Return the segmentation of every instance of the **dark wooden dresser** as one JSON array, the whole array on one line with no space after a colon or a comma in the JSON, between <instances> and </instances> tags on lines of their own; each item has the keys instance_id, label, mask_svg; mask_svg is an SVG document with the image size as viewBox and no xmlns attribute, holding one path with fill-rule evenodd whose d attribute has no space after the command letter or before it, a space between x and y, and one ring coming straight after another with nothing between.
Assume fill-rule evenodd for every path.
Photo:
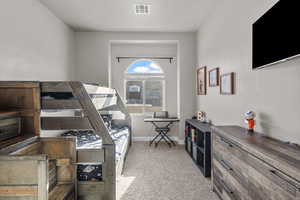
<instances>
[{"instance_id":1,"label":"dark wooden dresser","mask_svg":"<svg viewBox=\"0 0 300 200\"><path fill-rule=\"evenodd\" d=\"M212 175L213 189L222 200L226 200L230 199L237 200L300 200L300 151L299 147L289 145L279 141L263 136L258 133L248 134L245 129L237 126L218 126L212 128Z\"/></svg>"}]
</instances>

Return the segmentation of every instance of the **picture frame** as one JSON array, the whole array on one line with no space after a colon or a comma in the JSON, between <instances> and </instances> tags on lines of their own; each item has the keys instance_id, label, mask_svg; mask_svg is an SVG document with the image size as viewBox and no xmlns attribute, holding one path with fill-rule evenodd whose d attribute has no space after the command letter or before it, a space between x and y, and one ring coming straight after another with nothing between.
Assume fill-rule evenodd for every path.
<instances>
[{"instance_id":1,"label":"picture frame","mask_svg":"<svg viewBox=\"0 0 300 200\"><path fill-rule=\"evenodd\" d=\"M234 93L234 73L232 72L230 73L222 74L220 77L220 94L225 95L233 95Z\"/></svg>"},{"instance_id":2,"label":"picture frame","mask_svg":"<svg viewBox=\"0 0 300 200\"><path fill-rule=\"evenodd\" d=\"M207 67L206 66L199 68L197 71L197 95L206 95L207 93Z\"/></svg>"},{"instance_id":3,"label":"picture frame","mask_svg":"<svg viewBox=\"0 0 300 200\"><path fill-rule=\"evenodd\" d=\"M209 70L208 74L209 80L209 87L214 87L219 86L220 79L219 76L220 76L219 72L219 68L216 68Z\"/></svg>"}]
</instances>

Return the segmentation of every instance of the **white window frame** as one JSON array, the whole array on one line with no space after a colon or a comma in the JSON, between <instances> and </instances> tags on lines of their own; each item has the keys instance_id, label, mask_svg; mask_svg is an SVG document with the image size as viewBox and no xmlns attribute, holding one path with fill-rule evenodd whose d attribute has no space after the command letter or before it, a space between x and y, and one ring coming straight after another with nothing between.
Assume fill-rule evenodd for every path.
<instances>
[{"instance_id":1,"label":"white window frame","mask_svg":"<svg viewBox=\"0 0 300 200\"><path fill-rule=\"evenodd\" d=\"M156 63L152 60L146 59L139 59L135 60L129 65L124 74L125 75L124 82L124 92L125 105L127 105L127 90L126 85L127 87L127 81L142 81L143 83L143 105L145 105L145 83L147 80L152 81L161 81L162 83L163 90L162 93L162 110L166 110L166 95L165 97L166 91L165 92L166 85L165 78L163 69L161 67L161 73L128 73L128 68L133 64L139 61L145 61L145 60ZM143 113L129 113L132 115L142 115L149 114L145 112L145 107L143 107Z\"/></svg>"},{"instance_id":2,"label":"white window frame","mask_svg":"<svg viewBox=\"0 0 300 200\"><path fill-rule=\"evenodd\" d=\"M161 81L162 83L162 110L166 110L166 105L165 100L166 102L166 98L165 94L166 94L165 88L166 83L165 82L165 77L161 74L157 75L149 74L142 74L144 75L131 73L127 73L125 74L124 85L124 91L125 101L125 105L127 105L127 82L130 81L142 81L143 85L143 105L145 105L145 93L146 95L145 88L145 82L148 81ZM131 113L129 114L139 116L144 115L142 116L149 114L145 112L145 107L143 107L143 113Z\"/></svg>"}]
</instances>

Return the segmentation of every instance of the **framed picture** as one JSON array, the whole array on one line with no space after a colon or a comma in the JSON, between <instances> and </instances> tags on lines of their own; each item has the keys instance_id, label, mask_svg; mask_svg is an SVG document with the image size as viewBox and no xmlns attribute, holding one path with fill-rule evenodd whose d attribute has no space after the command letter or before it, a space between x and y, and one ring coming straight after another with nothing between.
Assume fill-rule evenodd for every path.
<instances>
[{"instance_id":1,"label":"framed picture","mask_svg":"<svg viewBox=\"0 0 300 200\"><path fill-rule=\"evenodd\" d=\"M209 87L214 87L219 86L219 68L215 68L213 69L208 72L209 80Z\"/></svg>"},{"instance_id":2,"label":"framed picture","mask_svg":"<svg viewBox=\"0 0 300 200\"><path fill-rule=\"evenodd\" d=\"M234 94L234 74L233 72L231 73L224 74L220 76L220 94L226 95L230 95Z\"/></svg>"},{"instance_id":3,"label":"framed picture","mask_svg":"<svg viewBox=\"0 0 300 200\"><path fill-rule=\"evenodd\" d=\"M207 74L207 67L205 66L206 67L202 67L197 70L197 94L200 95L206 95L207 91L207 79L206 81L207 77L206 78Z\"/></svg>"}]
</instances>

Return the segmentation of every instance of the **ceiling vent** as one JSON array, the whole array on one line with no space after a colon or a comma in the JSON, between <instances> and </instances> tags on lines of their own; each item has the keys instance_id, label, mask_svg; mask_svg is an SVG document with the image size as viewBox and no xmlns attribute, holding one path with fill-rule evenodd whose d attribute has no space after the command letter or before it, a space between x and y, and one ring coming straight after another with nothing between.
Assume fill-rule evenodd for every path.
<instances>
[{"instance_id":1,"label":"ceiling vent","mask_svg":"<svg viewBox=\"0 0 300 200\"><path fill-rule=\"evenodd\" d=\"M134 5L135 9L135 14L138 15L149 15L150 13L150 5L148 4L136 4Z\"/></svg>"}]
</instances>

